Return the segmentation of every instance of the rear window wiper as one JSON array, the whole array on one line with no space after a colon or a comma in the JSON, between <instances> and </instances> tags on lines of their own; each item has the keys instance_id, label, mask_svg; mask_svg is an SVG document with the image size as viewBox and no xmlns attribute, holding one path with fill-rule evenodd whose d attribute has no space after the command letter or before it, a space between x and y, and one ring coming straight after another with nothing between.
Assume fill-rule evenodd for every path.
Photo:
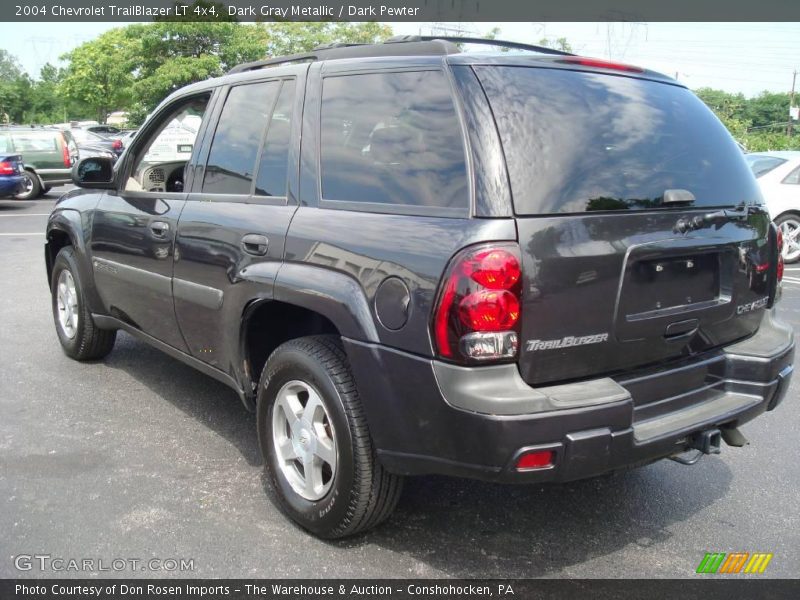
<instances>
[{"instance_id":1,"label":"rear window wiper","mask_svg":"<svg viewBox=\"0 0 800 600\"><path fill-rule=\"evenodd\" d=\"M682 217L677 221L673 229L677 233L685 233L691 231L700 229L714 225L719 229L726 223L733 220L737 220L746 219L750 213L750 206L741 205L734 209L724 209L688 218Z\"/></svg>"}]
</instances>

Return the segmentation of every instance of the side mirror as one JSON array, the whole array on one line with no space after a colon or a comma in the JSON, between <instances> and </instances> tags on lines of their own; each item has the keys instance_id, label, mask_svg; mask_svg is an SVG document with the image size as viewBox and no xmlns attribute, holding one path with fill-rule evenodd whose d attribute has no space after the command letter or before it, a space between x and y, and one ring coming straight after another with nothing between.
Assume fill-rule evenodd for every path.
<instances>
[{"instance_id":1,"label":"side mirror","mask_svg":"<svg viewBox=\"0 0 800 600\"><path fill-rule=\"evenodd\" d=\"M80 160L73 166L72 173L72 179L76 186L87 188L92 188L109 189L113 188L113 181L114 177L113 168L113 162L110 158L102 157L88 157Z\"/></svg>"}]
</instances>

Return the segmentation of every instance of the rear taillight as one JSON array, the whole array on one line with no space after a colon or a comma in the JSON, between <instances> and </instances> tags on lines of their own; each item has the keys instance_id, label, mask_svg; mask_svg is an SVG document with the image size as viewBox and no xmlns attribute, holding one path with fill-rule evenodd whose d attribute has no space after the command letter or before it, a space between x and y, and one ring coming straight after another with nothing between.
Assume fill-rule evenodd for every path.
<instances>
[{"instance_id":1,"label":"rear taillight","mask_svg":"<svg viewBox=\"0 0 800 600\"><path fill-rule=\"evenodd\" d=\"M62 133L61 138L62 159L64 166L68 168L72 166L72 161L67 141Z\"/></svg>"},{"instance_id":2,"label":"rear taillight","mask_svg":"<svg viewBox=\"0 0 800 600\"><path fill-rule=\"evenodd\" d=\"M777 249L778 253L777 266L777 278L778 282L782 281L784 273L783 246L784 243L783 234L779 227L777 230Z\"/></svg>"},{"instance_id":3,"label":"rear taillight","mask_svg":"<svg viewBox=\"0 0 800 600\"><path fill-rule=\"evenodd\" d=\"M443 280L436 307L432 327L437 353L441 357L459 362L506 360L516 358L519 342L522 275L519 249L515 243L498 243L467 248L453 258Z\"/></svg>"},{"instance_id":4,"label":"rear taillight","mask_svg":"<svg viewBox=\"0 0 800 600\"><path fill-rule=\"evenodd\" d=\"M6 161L2 161L0 164L0 175L12 175L18 173L17 168L15 163L10 162Z\"/></svg>"},{"instance_id":5,"label":"rear taillight","mask_svg":"<svg viewBox=\"0 0 800 600\"><path fill-rule=\"evenodd\" d=\"M119 151L122 150L123 146L122 141L118 139L114 139L116 140L113 140L112 146L115 151Z\"/></svg>"}]
</instances>

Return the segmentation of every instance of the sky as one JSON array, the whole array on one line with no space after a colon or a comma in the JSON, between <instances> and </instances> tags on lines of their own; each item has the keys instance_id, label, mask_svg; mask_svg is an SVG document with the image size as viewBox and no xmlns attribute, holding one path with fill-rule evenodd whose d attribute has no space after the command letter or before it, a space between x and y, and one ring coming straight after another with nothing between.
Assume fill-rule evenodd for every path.
<instances>
[{"instance_id":1,"label":"sky","mask_svg":"<svg viewBox=\"0 0 800 600\"><path fill-rule=\"evenodd\" d=\"M495 27L501 28L499 38L536 44L543 38L567 38L576 53L626 62L675 76L690 88L711 87L753 96L764 90L788 92L792 87L793 70L800 70L800 23L547 23L390 23L396 34L432 33L481 36ZM120 23L0 23L0 47L15 55L26 70L34 77L46 62L57 63L60 55ZM797 86L800 91L800 77Z\"/></svg>"}]
</instances>

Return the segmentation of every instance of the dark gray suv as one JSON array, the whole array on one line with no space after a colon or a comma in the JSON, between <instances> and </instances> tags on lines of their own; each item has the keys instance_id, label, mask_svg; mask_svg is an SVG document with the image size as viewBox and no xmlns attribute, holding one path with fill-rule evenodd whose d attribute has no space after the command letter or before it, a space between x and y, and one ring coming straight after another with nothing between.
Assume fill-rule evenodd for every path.
<instances>
[{"instance_id":1,"label":"dark gray suv","mask_svg":"<svg viewBox=\"0 0 800 600\"><path fill-rule=\"evenodd\" d=\"M66 354L78 360L97 359L111 351L118 329L127 332L234 388L255 418L269 475L286 512L304 527L322 537L340 537L370 528L388 517L399 499L402 476L436 473L514 483L575 480L669 457L689 464L699 456L746 443L738 426L779 405L793 371L793 331L774 316L782 274L779 233L771 224L752 174L727 130L689 90L668 77L642 69L530 47L527 53L463 53L452 41L405 38L377 45L341 46L239 66L224 77L188 86L162 102L117 163L92 157L74 167L77 189L61 198L48 223L45 254L57 334Z\"/></svg>"}]
</instances>

